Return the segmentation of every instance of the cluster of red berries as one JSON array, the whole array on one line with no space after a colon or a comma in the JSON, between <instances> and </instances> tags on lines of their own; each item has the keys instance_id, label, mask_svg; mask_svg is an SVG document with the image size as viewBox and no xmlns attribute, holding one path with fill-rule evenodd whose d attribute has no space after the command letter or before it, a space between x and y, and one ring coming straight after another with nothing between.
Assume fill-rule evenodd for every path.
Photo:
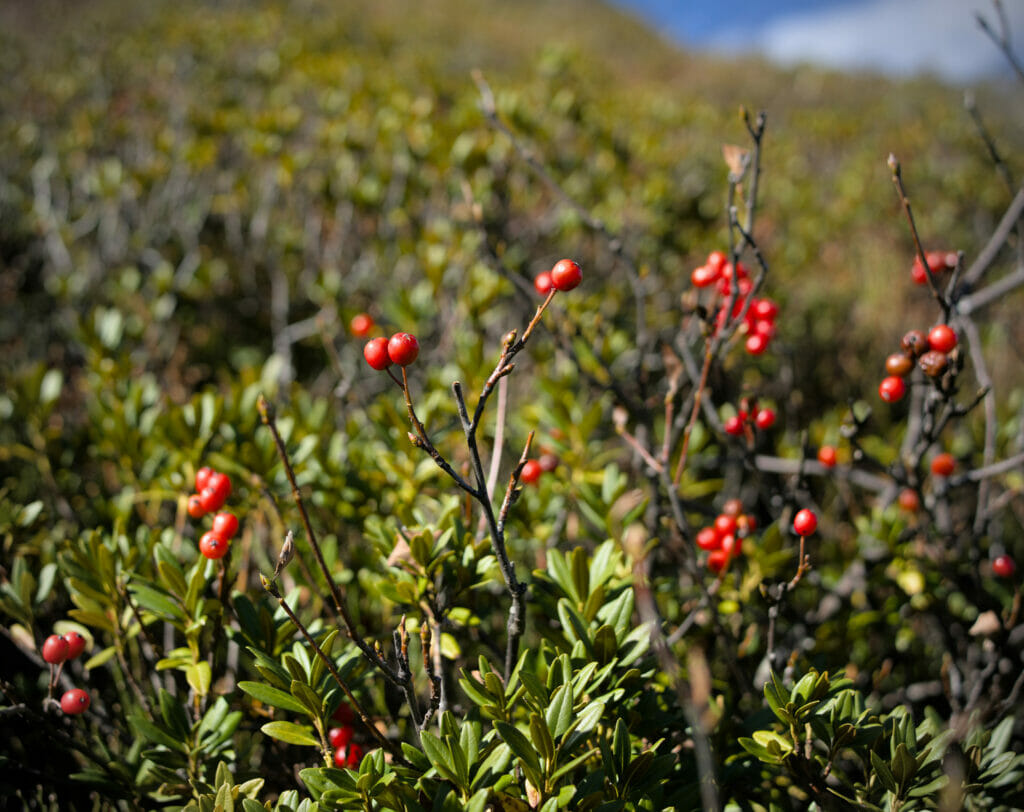
<instances>
[{"instance_id":1,"label":"cluster of red berries","mask_svg":"<svg viewBox=\"0 0 1024 812\"><path fill-rule=\"evenodd\" d=\"M43 660L50 665L50 679L51 691L65 662L76 658L82 654L87 642L85 637L77 631L70 631L62 635L52 634L44 641L41 651ZM90 695L84 689L74 688L63 693L60 702L61 708L65 714L76 715L85 712L90 704Z\"/></svg>"},{"instance_id":2,"label":"cluster of red berries","mask_svg":"<svg viewBox=\"0 0 1024 812\"><path fill-rule=\"evenodd\" d=\"M710 571L717 574L726 568L732 559L742 553L742 541L756 529L756 518L752 515L744 514L742 504L739 499L730 499L724 505L721 513L717 516L712 524L701 529L696 536L696 544L700 549L708 552L707 566Z\"/></svg>"},{"instance_id":3,"label":"cluster of red berries","mask_svg":"<svg viewBox=\"0 0 1024 812\"><path fill-rule=\"evenodd\" d=\"M955 252L937 251L930 251L925 254L928 267L933 276L954 269L959 258ZM927 283L927 274L919 256L915 256L911 270L911 278L917 285L923 285Z\"/></svg>"},{"instance_id":4,"label":"cluster of red berries","mask_svg":"<svg viewBox=\"0 0 1024 812\"><path fill-rule=\"evenodd\" d=\"M540 295L547 296L552 289L564 292L571 290L578 286L582 279L582 270L578 263L571 259L561 259L548 271L541 272L534 279L535 288Z\"/></svg>"},{"instance_id":5,"label":"cluster of red berries","mask_svg":"<svg viewBox=\"0 0 1024 812\"><path fill-rule=\"evenodd\" d=\"M195 479L196 492L189 497L187 508L189 515L197 520L209 513L216 512L211 529L202 535L199 542L199 550L208 559L221 559L227 552L231 541L239 527L239 520L233 513L225 511L217 512L225 503L232 490L231 480L228 475L205 466L197 471Z\"/></svg>"},{"instance_id":6,"label":"cluster of red berries","mask_svg":"<svg viewBox=\"0 0 1024 812\"><path fill-rule=\"evenodd\" d=\"M549 473L557 468L559 460L554 454L547 452L543 452L539 458L526 460L520 472L519 481L525 484L532 484L538 482L541 476L545 473Z\"/></svg>"},{"instance_id":7,"label":"cluster of red berries","mask_svg":"<svg viewBox=\"0 0 1024 812\"><path fill-rule=\"evenodd\" d=\"M369 314L362 312L355 315L351 320L349 325L350 331L353 335L360 338L364 338L372 331L375 326L375 321Z\"/></svg>"},{"instance_id":8,"label":"cluster of red berries","mask_svg":"<svg viewBox=\"0 0 1024 812\"><path fill-rule=\"evenodd\" d=\"M351 723L354 719L353 711L348 705L343 703L332 715L332 720L340 724L336 727L330 728L328 732L328 739L333 749L333 761L338 768L358 768L365 752L361 745L353 741L355 731Z\"/></svg>"},{"instance_id":9,"label":"cluster of red berries","mask_svg":"<svg viewBox=\"0 0 1024 812\"><path fill-rule=\"evenodd\" d=\"M904 379L913 369L915 363L928 376L934 379L941 376L949 364L949 353L953 351L958 342L957 334L949 325L940 324L931 328L927 334L919 330L913 330L904 335L901 341L901 351L888 356L885 363L886 375L879 387L879 396L887 402L897 402L906 394L906 384Z\"/></svg>"},{"instance_id":10,"label":"cluster of red berries","mask_svg":"<svg viewBox=\"0 0 1024 812\"><path fill-rule=\"evenodd\" d=\"M751 425L760 430L767 430L774 426L777 417L775 411L770 408L760 408L754 399L743 398L736 415L726 419L723 424L724 431L731 436L742 436L747 431L747 427Z\"/></svg>"},{"instance_id":11,"label":"cluster of red berries","mask_svg":"<svg viewBox=\"0 0 1024 812\"><path fill-rule=\"evenodd\" d=\"M394 364L403 367L412 364L418 356L419 350L419 343L415 336L406 332L397 332L389 338L379 337L369 340L364 347L364 357L368 364L375 370L382 371Z\"/></svg>"},{"instance_id":12,"label":"cluster of red berries","mask_svg":"<svg viewBox=\"0 0 1024 812\"><path fill-rule=\"evenodd\" d=\"M738 260L734 268L723 252L716 250L708 255L705 265L698 267L691 272L691 281L694 286L700 288L715 286L715 290L722 301L715 319L715 331L720 330L729 319L737 318L742 312L753 286L747 268ZM739 332L747 335L745 346L747 352L752 355L759 355L765 352L776 331L776 320L779 310L778 305L769 298L752 298ZM734 279L738 293L730 314L728 302L732 295Z\"/></svg>"}]
</instances>

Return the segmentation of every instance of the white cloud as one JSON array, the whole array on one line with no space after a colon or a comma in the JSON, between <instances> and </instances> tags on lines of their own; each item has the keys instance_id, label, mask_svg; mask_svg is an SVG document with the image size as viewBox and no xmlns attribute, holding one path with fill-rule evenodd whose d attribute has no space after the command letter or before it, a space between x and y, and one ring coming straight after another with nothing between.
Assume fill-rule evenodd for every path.
<instances>
[{"instance_id":1,"label":"white cloud","mask_svg":"<svg viewBox=\"0 0 1024 812\"><path fill-rule=\"evenodd\" d=\"M846 70L868 69L891 74L904 75L928 71L952 81L967 81L1006 70L1006 60L977 24L974 13L980 12L998 27L998 19L992 4L986 0L867 0L777 19L756 31L738 32L719 39L714 45L725 50L754 50L785 64L811 62ZM1004 0L1003 7L1009 22L1011 40L1020 56L1024 31L1024 0Z\"/></svg>"}]
</instances>

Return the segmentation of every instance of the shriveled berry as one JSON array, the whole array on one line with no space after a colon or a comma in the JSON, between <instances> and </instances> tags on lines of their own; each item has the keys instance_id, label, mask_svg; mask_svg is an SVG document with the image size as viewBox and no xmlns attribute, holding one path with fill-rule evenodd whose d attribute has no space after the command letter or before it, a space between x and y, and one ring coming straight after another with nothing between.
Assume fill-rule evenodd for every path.
<instances>
[{"instance_id":1,"label":"shriveled berry","mask_svg":"<svg viewBox=\"0 0 1024 812\"><path fill-rule=\"evenodd\" d=\"M71 631L63 634L62 637L67 643L68 648L67 657L68 661L74 659L81 655L85 648L87 643L86 639L79 631Z\"/></svg>"},{"instance_id":2,"label":"shriveled berry","mask_svg":"<svg viewBox=\"0 0 1024 812\"><path fill-rule=\"evenodd\" d=\"M885 363L885 370L887 374L892 376L903 377L910 373L913 367L913 359L905 353L895 353L888 356Z\"/></svg>"},{"instance_id":3,"label":"shriveled berry","mask_svg":"<svg viewBox=\"0 0 1024 812\"><path fill-rule=\"evenodd\" d=\"M1001 554L992 561L992 570L995 575L1002 578L1009 578L1014 575L1016 568L1015 562L1009 555Z\"/></svg>"},{"instance_id":4,"label":"shriveled berry","mask_svg":"<svg viewBox=\"0 0 1024 812\"><path fill-rule=\"evenodd\" d=\"M199 544L199 549L202 554L209 559L214 560L222 558L227 552L229 546L229 542L213 531L207 531L201 538Z\"/></svg>"},{"instance_id":5,"label":"shriveled berry","mask_svg":"<svg viewBox=\"0 0 1024 812\"><path fill-rule=\"evenodd\" d=\"M542 453L538 460L540 467L543 472L549 472L553 471L558 467L559 459L555 454L549 453Z\"/></svg>"},{"instance_id":6,"label":"shriveled berry","mask_svg":"<svg viewBox=\"0 0 1024 812\"><path fill-rule=\"evenodd\" d=\"M887 402L896 402L902 399L906 392L906 385L903 378L895 376L888 376L882 380L879 386L879 395L881 399Z\"/></svg>"},{"instance_id":7,"label":"shriveled berry","mask_svg":"<svg viewBox=\"0 0 1024 812\"><path fill-rule=\"evenodd\" d=\"M419 342L412 334L404 332L395 333L387 342L387 352L391 361L400 366L404 367L413 363L419 355Z\"/></svg>"},{"instance_id":8,"label":"shriveled berry","mask_svg":"<svg viewBox=\"0 0 1024 812\"><path fill-rule=\"evenodd\" d=\"M222 538L226 540L233 538L237 531L239 526L239 520L233 513L227 512L220 512L214 518L212 524L212 531Z\"/></svg>"},{"instance_id":9,"label":"shriveled berry","mask_svg":"<svg viewBox=\"0 0 1024 812\"><path fill-rule=\"evenodd\" d=\"M948 353L957 346L957 334L952 328L945 324L941 324L932 327L928 334L928 344L930 349L943 353Z\"/></svg>"},{"instance_id":10,"label":"shriveled berry","mask_svg":"<svg viewBox=\"0 0 1024 812\"><path fill-rule=\"evenodd\" d=\"M388 339L383 337L379 337L370 340L364 347L364 357L368 364L374 369L380 371L388 368L393 363L388 352Z\"/></svg>"},{"instance_id":11,"label":"shriveled berry","mask_svg":"<svg viewBox=\"0 0 1024 812\"><path fill-rule=\"evenodd\" d=\"M538 480L543 472L543 470L538 460L530 459L523 466L520 473L520 481L527 484L534 483Z\"/></svg>"},{"instance_id":12,"label":"shriveled berry","mask_svg":"<svg viewBox=\"0 0 1024 812\"><path fill-rule=\"evenodd\" d=\"M930 469L933 475L947 477L953 473L956 464L953 455L947 452L941 452L931 459Z\"/></svg>"},{"instance_id":13,"label":"shriveled berry","mask_svg":"<svg viewBox=\"0 0 1024 812\"><path fill-rule=\"evenodd\" d=\"M835 447L830 445L824 445L819 448L817 455L818 462L827 468L831 468L835 466L837 462L837 452Z\"/></svg>"},{"instance_id":14,"label":"shriveled berry","mask_svg":"<svg viewBox=\"0 0 1024 812\"><path fill-rule=\"evenodd\" d=\"M534 285L538 293L543 296L547 296L553 286L550 272L544 271L535 276Z\"/></svg>"},{"instance_id":15,"label":"shriveled berry","mask_svg":"<svg viewBox=\"0 0 1024 812\"><path fill-rule=\"evenodd\" d=\"M568 291L573 289L579 285L582 279L582 271L579 265L574 261L570 259L562 259L557 262L551 270L551 276L553 287L560 291Z\"/></svg>"},{"instance_id":16,"label":"shriveled berry","mask_svg":"<svg viewBox=\"0 0 1024 812\"><path fill-rule=\"evenodd\" d=\"M796 534L802 536L808 536L814 533L817 528L817 518L815 513L808 509L801 509L795 516L793 522L793 529Z\"/></svg>"},{"instance_id":17,"label":"shriveled berry","mask_svg":"<svg viewBox=\"0 0 1024 812\"><path fill-rule=\"evenodd\" d=\"M924 373L930 377L935 378L941 376L948 364L948 358L945 353L935 350L931 350L921 355L918 360L918 364Z\"/></svg>"},{"instance_id":18,"label":"shriveled berry","mask_svg":"<svg viewBox=\"0 0 1024 812\"><path fill-rule=\"evenodd\" d=\"M83 713L89 708L91 699L88 693L82 689L78 688L74 688L67 691L63 694L60 702L62 710L65 714L72 715L77 715Z\"/></svg>"},{"instance_id":19,"label":"shriveled berry","mask_svg":"<svg viewBox=\"0 0 1024 812\"><path fill-rule=\"evenodd\" d=\"M915 358L929 349L927 338L923 332L919 330L913 330L906 333L901 340L901 346L903 350Z\"/></svg>"},{"instance_id":20,"label":"shriveled berry","mask_svg":"<svg viewBox=\"0 0 1024 812\"><path fill-rule=\"evenodd\" d=\"M41 651L44 661L51 664L59 664L68 659L69 653L69 646L67 641L59 635L53 634L48 637L44 642Z\"/></svg>"}]
</instances>

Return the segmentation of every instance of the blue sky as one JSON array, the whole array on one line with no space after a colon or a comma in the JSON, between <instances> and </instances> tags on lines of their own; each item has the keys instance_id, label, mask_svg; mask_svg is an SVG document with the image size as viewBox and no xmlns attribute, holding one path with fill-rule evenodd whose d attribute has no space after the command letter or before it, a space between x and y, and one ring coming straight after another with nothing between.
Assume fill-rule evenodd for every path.
<instances>
[{"instance_id":1,"label":"blue sky","mask_svg":"<svg viewBox=\"0 0 1024 812\"><path fill-rule=\"evenodd\" d=\"M931 71L949 81L963 83L1007 72L1005 61L974 20L977 11L996 24L998 18L991 0L724 0L612 0L652 22L666 36L686 45L724 53L757 51L781 63L791 65L806 61L845 70L876 70L893 75L902 76ZM1009 23L1011 40L1019 59L1024 59L1024 0L1002 0Z\"/></svg>"}]
</instances>

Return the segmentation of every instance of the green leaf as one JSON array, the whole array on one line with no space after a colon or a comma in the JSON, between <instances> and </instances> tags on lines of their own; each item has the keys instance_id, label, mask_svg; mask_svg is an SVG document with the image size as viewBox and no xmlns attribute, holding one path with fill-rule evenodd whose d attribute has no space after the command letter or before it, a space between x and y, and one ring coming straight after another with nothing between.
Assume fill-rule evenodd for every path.
<instances>
[{"instance_id":1,"label":"green leaf","mask_svg":"<svg viewBox=\"0 0 1024 812\"><path fill-rule=\"evenodd\" d=\"M321 742L313 735L312 727L285 721L275 721L264 724L261 728L262 732L274 738L290 744L319 747Z\"/></svg>"},{"instance_id":2,"label":"green leaf","mask_svg":"<svg viewBox=\"0 0 1024 812\"><path fill-rule=\"evenodd\" d=\"M545 712L545 720L552 737L557 740L561 738L568 730L572 721L573 695L571 684L565 684L556 689Z\"/></svg>"},{"instance_id":3,"label":"green leaf","mask_svg":"<svg viewBox=\"0 0 1024 812\"><path fill-rule=\"evenodd\" d=\"M157 744L162 745L173 751L182 752L187 752L188 744L182 739L178 739L151 722L143 716L136 714L132 714L127 717L131 729L140 733L148 740Z\"/></svg>"},{"instance_id":4,"label":"green leaf","mask_svg":"<svg viewBox=\"0 0 1024 812\"><path fill-rule=\"evenodd\" d=\"M574 726L573 730L584 733L588 733L597 727L605 711L605 704L602 702L592 702L585 707L580 713Z\"/></svg>"},{"instance_id":5,"label":"green leaf","mask_svg":"<svg viewBox=\"0 0 1024 812\"><path fill-rule=\"evenodd\" d=\"M212 680L212 673L210 664L206 661L202 661L188 666L185 670L186 679L191 687L199 696L204 697L208 694Z\"/></svg>"},{"instance_id":6,"label":"green leaf","mask_svg":"<svg viewBox=\"0 0 1024 812\"><path fill-rule=\"evenodd\" d=\"M531 713L529 723L530 736L534 746L544 759L546 763L550 765L554 756L554 743L550 733L542 717L536 713Z\"/></svg>"},{"instance_id":7,"label":"green leaf","mask_svg":"<svg viewBox=\"0 0 1024 812\"><path fill-rule=\"evenodd\" d=\"M116 656L117 651L113 645L98 652L86 661L82 667L86 670L92 670L98 668Z\"/></svg>"},{"instance_id":8,"label":"green leaf","mask_svg":"<svg viewBox=\"0 0 1024 812\"><path fill-rule=\"evenodd\" d=\"M870 758L873 769L883 786L890 792L894 794L898 793L898 787L894 777L887 763L875 752L871 750Z\"/></svg>"},{"instance_id":9,"label":"green leaf","mask_svg":"<svg viewBox=\"0 0 1024 812\"><path fill-rule=\"evenodd\" d=\"M182 621L186 618L181 607L167 595L145 584L136 582L129 585L130 591L136 603L142 608L147 610L163 619L173 621Z\"/></svg>"},{"instance_id":10,"label":"green leaf","mask_svg":"<svg viewBox=\"0 0 1024 812\"><path fill-rule=\"evenodd\" d=\"M48 598L54 584L57 571L57 564L52 562L43 566L39 573L34 603L38 605Z\"/></svg>"},{"instance_id":11,"label":"green leaf","mask_svg":"<svg viewBox=\"0 0 1024 812\"><path fill-rule=\"evenodd\" d=\"M241 690L264 704L292 712L301 713L307 712L305 707L289 693L264 683L249 681L242 681L237 684Z\"/></svg>"},{"instance_id":12,"label":"green leaf","mask_svg":"<svg viewBox=\"0 0 1024 812\"><path fill-rule=\"evenodd\" d=\"M421 743L424 752L432 765L442 777L458 785L459 779L451 753L444 743L429 731L425 730L421 733Z\"/></svg>"},{"instance_id":13,"label":"green leaf","mask_svg":"<svg viewBox=\"0 0 1024 812\"><path fill-rule=\"evenodd\" d=\"M526 768L532 771L537 776L541 774L541 769L537 754L533 746L523 733L514 726L501 720L496 720L493 724L499 735L512 751L515 756L519 758Z\"/></svg>"},{"instance_id":14,"label":"green leaf","mask_svg":"<svg viewBox=\"0 0 1024 812\"><path fill-rule=\"evenodd\" d=\"M317 718L323 713L323 701L310 686L297 680L293 680L290 686L291 693L303 706L304 712L312 717Z\"/></svg>"},{"instance_id":15,"label":"green leaf","mask_svg":"<svg viewBox=\"0 0 1024 812\"><path fill-rule=\"evenodd\" d=\"M191 725L190 725L181 701L165 690L161 689L159 697L161 716L165 724L174 736L183 740L189 735Z\"/></svg>"}]
</instances>

